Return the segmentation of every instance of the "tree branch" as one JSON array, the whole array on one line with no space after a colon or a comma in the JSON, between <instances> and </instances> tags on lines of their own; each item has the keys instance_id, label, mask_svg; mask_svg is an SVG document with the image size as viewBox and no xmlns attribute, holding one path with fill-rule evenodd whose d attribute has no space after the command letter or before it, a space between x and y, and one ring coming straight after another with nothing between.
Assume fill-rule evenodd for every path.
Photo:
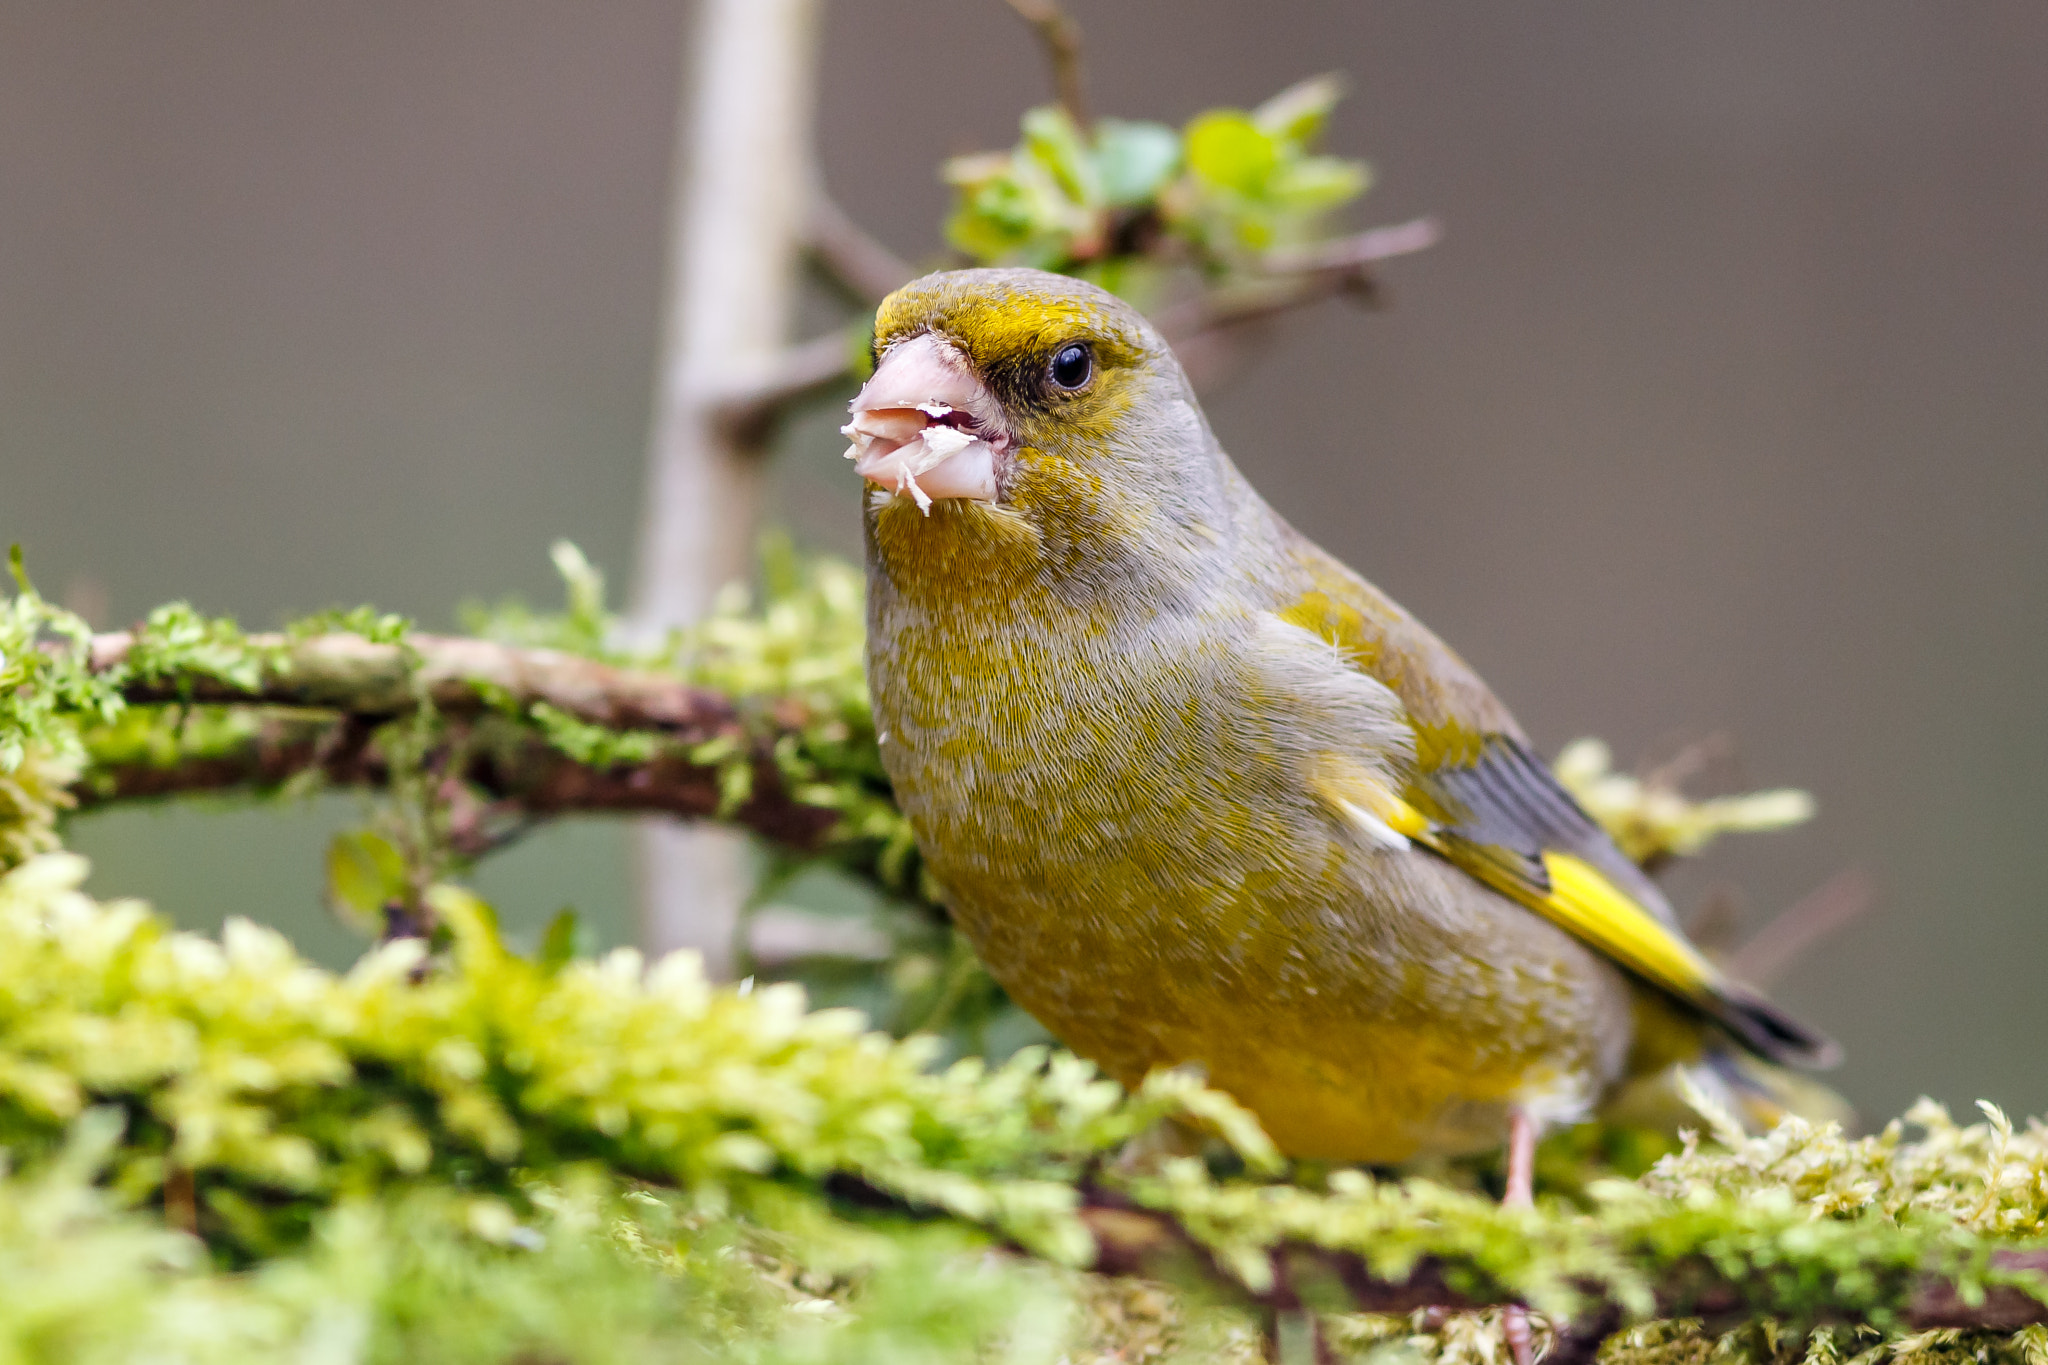
<instances>
[{"instance_id":1,"label":"tree branch","mask_svg":"<svg viewBox=\"0 0 2048 1365\"><path fill-rule=\"evenodd\" d=\"M1050 68L1058 101L1078 128L1085 134L1092 126L1086 102L1082 68L1081 34L1078 25L1056 0L1007 0L1011 8L1035 30L1043 48Z\"/></svg>"},{"instance_id":2,"label":"tree branch","mask_svg":"<svg viewBox=\"0 0 2048 1365\"><path fill-rule=\"evenodd\" d=\"M1483 1275L1434 1257L1424 1257L1399 1279L1379 1276L1363 1255L1296 1241L1274 1248L1274 1290L1252 1293L1219 1266L1208 1249L1172 1216L1136 1206L1115 1191L1089 1188L1080 1212L1097 1245L1091 1269L1101 1274L1169 1279L1191 1268L1269 1310L1298 1311L1302 1304L1298 1286L1319 1285L1339 1301L1316 1306L1376 1313L1406 1313L1425 1308L1463 1311L1509 1304L1513 1297L1488 1286ZM2048 1321L2048 1304L2014 1284L1991 1284L1975 1296L1942 1272L1928 1271L1904 1280L1894 1312L1908 1330L1957 1328L2008 1332ZM1793 1313L1766 1277L1731 1278L1704 1261L1690 1261L1669 1272L1654 1287L1659 1317L1701 1319L1707 1330L1724 1330L1741 1322ZM1554 1325L1556 1338L1545 1365L1582 1365L1593 1358L1603 1340L1627 1320L1623 1305L1592 1286L1580 1286L1588 1298L1576 1319ZM1991 1269L2005 1275L2048 1274L2048 1251L2007 1249L1991 1253ZM1858 1326L1863 1319L1840 1312L1822 1322Z\"/></svg>"},{"instance_id":3,"label":"tree branch","mask_svg":"<svg viewBox=\"0 0 2048 1365\"><path fill-rule=\"evenodd\" d=\"M744 717L733 699L655 672L615 667L555 650L518 648L470 638L413 635L403 644L378 644L347 633L295 639L280 635L248 636L249 653L265 660L253 688L194 673L127 681L122 693L131 704L195 703L261 708L264 716L247 738L164 762L141 758L96 766L77 785L80 807L201 792L272 790L307 772L340 786L386 787L393 773L373 741L377 726L428 701L462 731L448 749L462 758L459 779L535 818L574 812L638 812L724 819L797 851L813 851L840 817L837 810L796 800L774 758L777 743L799 735L813 717L794 698L773 702ZM541 703L578 722L618 731L654 732L670 741L649 761L598 766L577 761L531 727L507 724L486 733L477 724L509 712L522 716ZM748 798L725 810L726 759L697 763L688 754L715 740L749 766ZM132 634L117 631L93 637L89 664L102 673L127 662L135 646Z\"/></svg>"},{"instance_id":4,"label":"tree branch","mask_svg":"<svg viewBox=\"0 0 2048 1365\"><path fill-rule=\"evenodd\" d=\"M738 721L730 699L656 672L620 668L556 650L515 647L467 637L412 635L402 644L379 644L353 634L339 633L294 639L277 633L247 636L248 651L265 661L254 689L200 673L130 679L122 691L131 703L195 702L320 708L378 719L410 711L424 698L445 714L468 715L543 702L578 720L617 729L657 729L685 738L711 738ZM95 635L88 660L94 672L107 672L129 660L135 638L126 631Z\"/></svg>"},{"instance_id":5,"label":"tree branch","mask_svg":"<svg viewBox=\"0 0 2048 1365\"><path fill-rule=\"evenodd\" d=\"M164 765L140 761L98 767L78 788L80 810L123 801L215 792L275 790L309 772L334 786L380 789L390 784L391 764L374 746L374 713L351 713L338 717L300 712L266 716L256 732L237 746ZM529 733L507 742L452 747L465 755L460 771L449 774L526 816L545 818L571 813L662 814L695 820L721 816L721 773L717 766L692 763L679 748L642 763L601 767L580 763ZM835 810L800 803L791 796L769 754L757 751L751 759L751 795L721 818L795 851L814 851L839 816ZM729 729L724 724L686 733L689 738L713 738Z\"/></svg>"},{"instance_id":6,"label":"tree branch","mask_svg":"<svg viewBox=\"0 0 2048 1365\"><path fill-rule=\"evenodd\" d=\"M757 449L764 445L768 427L787 406L846 379L853 371L856 352L853 337L841 330L781 349L756 365L737 365L722 373L711 401L720 427L742 448ZM821 188L812 189L805 227L807 249L832 277L867 305L874 305L916 276L917 271L862 228Z\"/></svg>"},{"instance_id":7,"label":"tree branch","mask_svg":"<svg viewBox=\"0 0 2048 1365\"><path fill-rule=\"evenodd\" d=\"M1344 292L1372 297L1377 287L1369 268L1377 262L1427 249L1441 239L1441 225L1427 217L1400 224L1385 226L1307 247L1272 251L1261 261L1260 273L1204 293L1166 310L1157 321L1163 334L1177 346L1193 341L1203 334L1240 326Z\"/></svg>"},{"instance_id":8,"label":"tree branch","mask_svg":"<svg viewBox=\"0 0 2048 1365\"><path fill-rule=\"evenodd\" d=\"M720 385L716 401L717 419L737 440L754 448L764 442L765 430L786 406L846 379L852 373L855 353L852 339L844 332L831 332L782 350L756 368L734 370Z\"/></svg>"},{"instance_id":9,"label":"tree branch","mask_svg":"<svg viewBox=\"0 0 2048 1365\"><path fill-rule=\"evenodd\" d=\"M762 447L770 422L733 419L727 400L733 369L783 352L800 272L806 194L813 177L812 128L821 0L702 0L694 6L686 59L689 74L679 101L662 336L630 626L643 639L693 622L709 610L719 589L749 569L765 477ZM715 832L680 832L657 824L640 837L642 946L658 951L690 942L704 947L715 971L746 894L744 851Z\"/></svg>"},{"instance_id":10,"label":"tree branch","mask_svg":"<svg viewBox=\"0 0 2048 1365\"><path fill-rule=\"evenodd\" d=\"M1306 274L1353 271L1380 261L1425 250L1442 240L1442 226L1435 217L1423 217L1403 223L1387 225L1304 247L1274 249L1262 261L1263 268L1271 274Z\"/></svg>"},{"instance_id":11,"label":"tree branch","mask_svg":"<svg viewBox=\"0 0 2048 1365\"><path fill-rule=\"evenodd\" d=\"M1198 390L1211 386L1232 369L1244 342L1259 326L1284 313L1340 294L1376 303L1380 296L1372 267L1376 262L1426 249L1441 237L1440 226L1430 217L1382 227L1308 247L1268 253L1259 273L1220 285L1165 309L1155 320Z\"/></svg>"},{"instance_id":12,"label":"tree branch","mask_svg":"<svg viewBox=\"0 0 2048 1365\"><path fill-rule=\"evenodd\" d=\"M869 305L879 304L885 297L920 273L868 232L822 187L813 187L806 224L807 244L815 260L854 296Z\"/></svg>"}]
</instances>

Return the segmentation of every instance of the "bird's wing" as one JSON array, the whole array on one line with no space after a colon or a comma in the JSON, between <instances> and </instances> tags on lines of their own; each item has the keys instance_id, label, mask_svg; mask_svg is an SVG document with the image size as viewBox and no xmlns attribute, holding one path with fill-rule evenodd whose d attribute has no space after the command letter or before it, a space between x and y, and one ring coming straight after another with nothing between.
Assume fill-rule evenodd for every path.
<instances>
[{"instance_id":1,"label":"bird's wing","mask_svg":"<svg viewBox=\"0 0 2048 1365\"><path fill-rule=\"evenodd\" d=\"M1460 658L1400 607L1304 539L1298 552L1316 586L1280 613L1283 620L1311 631L1345 651L1357 668L1385 684L1401 701L1416 738L1416 765L1404 792L1376 792L1346 805L1375 832L1412 840L1558 925L1638 977L1715 1020L1743 1043L1771 1060L1824 1065L1836 1055L1832 1043L1725 976L1684 936L1666 899L1574 800L1525 741L1508 712Z\"/></svg>"}]
</instances>

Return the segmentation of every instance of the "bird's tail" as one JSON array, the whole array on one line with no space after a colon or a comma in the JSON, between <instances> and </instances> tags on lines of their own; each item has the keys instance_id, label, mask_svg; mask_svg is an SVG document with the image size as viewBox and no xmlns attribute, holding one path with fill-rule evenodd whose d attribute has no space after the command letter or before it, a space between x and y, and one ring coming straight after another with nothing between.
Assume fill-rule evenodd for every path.
<instances>
[{"instance_id":1,"label":"bird's tail","mask_svg":"<svg viewBox=\"0 0 2048 1365\"><path fill-rule=\"evenodd\" d=\"M1842 1051L1835 1042L1784 1012L1761 995L1737 983L1725 980L1717 982L1710 1002L1704 1004L1708 1013L1741 1043L1769 1062L1824 1070L1839 1063Z\"/></svg>"}]
</instances>

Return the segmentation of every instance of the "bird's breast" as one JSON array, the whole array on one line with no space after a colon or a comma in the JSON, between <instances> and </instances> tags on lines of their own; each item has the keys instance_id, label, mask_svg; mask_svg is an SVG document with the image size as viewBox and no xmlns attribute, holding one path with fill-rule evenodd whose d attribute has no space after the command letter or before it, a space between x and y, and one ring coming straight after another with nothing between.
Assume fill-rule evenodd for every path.
<instances>
[{"instance_id":1,"label":"bird's breast","mask_svg":"<svg viewBox=\"0 0 2048 1365\"><path fill-rule=\"evenodd\" d=\"M1089 611L1028 589L969 603L921 595L871 573L869 674L883 761L953 914L999 982L1067 1044L1130 1084L1155 1067L1193 1062L1258 1112L1284 1147L1299 1154L1380 1160L1489 1144L1510 1103L1532 1085L1577 1094L1610 1064L1593 1056L1594 1014L1612 1015L1625 994L1618 977L1552 927L1424 853L1363 849L1313 794L1309 765L1345 737L1320 731L1316 707L1276 683L1245 611Z\"/></svg>"}]
</instances>

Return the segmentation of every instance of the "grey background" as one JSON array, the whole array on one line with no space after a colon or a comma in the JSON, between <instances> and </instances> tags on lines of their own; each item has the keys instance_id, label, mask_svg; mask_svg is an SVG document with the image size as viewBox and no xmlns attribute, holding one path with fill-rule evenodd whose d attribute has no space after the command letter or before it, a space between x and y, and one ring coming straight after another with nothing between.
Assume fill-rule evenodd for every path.
<instances>
[{"instance_id":1,"label":"grey background","mask_svg":"<svg viewBox=\"0 0 2048 1365\"><path fill-rule=\"evenodd\" d=\"M1718 782L1809 786L1822 816L1803 832L1730 843L1675 883L1681 902L1733 881L1757 923L1846 865L1867 868L1881 889L1874 913L1808 959L1776 993L1849 1046L1840 1084L1874 1117L1919 1095L2046 1109L2043 864L2048 490L2048 10L2031 3L1339 3L1335 0L1077 0L1102 111L1175 120L1334 67L1354 81L1329 142L1376 167L1362 223L1440 214L1447 240L1386 272L1396 306L1377 315L1333 305L1292 321L1210 404L1227 446L1284 512L1420 613L1486 673L1545 747L1597 732L1630 764L1714 731L1739 743ZM458 600L509 593L553 601L545 544L565 534L626 580L650 395L672 123L687 7L664 0L283 4L238 0L0 2L0 536L21 539L38 580L115 624L172 595L267 626L291 612L370 599L446 627ZM828 12L818 145L842 201L906 255L931 254L945 201L934 168L946 153L1010 144L1020 110L1046 93L1035 51L997 0L835 0ZM332 961L352 942L315 907L320 843L354 806L331 797L300 810L126 812L77 825L102 893L146 893L196 925L235 911L275 918ZM484 874L519 926L574 900L612 940L630 924L621 831L596 821L555 831ZM776 514L812 545L852 551L855 495L822 414L793 427L776 470Z\"/></svg>"}]
</instances>

